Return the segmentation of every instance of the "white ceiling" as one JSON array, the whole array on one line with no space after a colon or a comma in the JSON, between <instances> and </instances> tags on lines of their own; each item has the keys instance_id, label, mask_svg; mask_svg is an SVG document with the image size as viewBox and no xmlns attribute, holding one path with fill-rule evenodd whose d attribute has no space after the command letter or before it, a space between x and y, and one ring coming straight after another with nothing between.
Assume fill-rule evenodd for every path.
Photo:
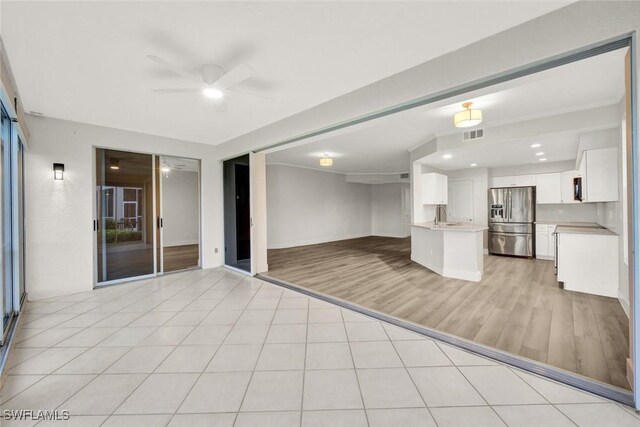
<instances>
[{"instance_id":1,"label":"white ceiling","mask_svg":"<svg viewBox=\"0 0 640 427\"><path fill-rule=\"evenodd\" d=\"M20 2L2 1L1 33L26 110L40 112L47 116L207 143L218 144L286 117L566 5L569 1L503 1L436 2L239 2L120 2L102 1L80 2ZM273 102L239 96L230 98L228 113L216 113L199 94L163 95L152 93L149 89L184 87L184 79L160 68L145 57L150 54L159 55L190 70L196 70L204 63L214 63L228 69L245 62L255 70L255 77L237 88L274 97Z\"/></svg>"},{"instance_id":2,"label":"white ceiling","mask_svg":"<svg viewBox=\"0 0 640 427\"><path fill-rule=\"evenodd\" d=\"M461 103L468 100L474 101L474 107L483 109L484 121L481 127L485 128L563 113L590 109L619 102L624 92L624 49L591 58L421 107L399 113L333 134L328 134L290 148L267 154L268 163L280 163L320 169L318 158L327 153L336 158L331 171L346 173L395 173L409 170L409 151L436 136L461 134L462 130L456 129L451 122L453 114L462 109ZM484 167L495 167L530 163L537 160L531 154L530 144L539 141L523 140L504 144L492 144L489 148L470 144L468 148L457 150L454 158L444 161L438 153L429 157L431 165L445 169L466 168L472 162ZM549 162L575 158L578 133L545 136L545 156Z\"/></svg>"}]
</instances>

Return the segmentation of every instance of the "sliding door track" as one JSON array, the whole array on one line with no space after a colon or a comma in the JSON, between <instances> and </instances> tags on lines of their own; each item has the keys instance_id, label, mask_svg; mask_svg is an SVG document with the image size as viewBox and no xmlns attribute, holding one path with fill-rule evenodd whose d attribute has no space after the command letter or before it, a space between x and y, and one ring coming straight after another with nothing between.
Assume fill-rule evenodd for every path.
<instances>
[{"instance_id":1,"label":"sliding door track","mask_svg":"<svg viewBox=\"0 0 640 427\"><path fill-rule=\"evenodd\" d=\"M490 347L405 320L388 315L347 301L262 274L255 275L255 277L273 284L322 300L396 326L409 330L413 332L448 344L523 370L532 373L629 406L634 408L634 401L632 392L555 367Z\"/></svg>"}]
</instances>

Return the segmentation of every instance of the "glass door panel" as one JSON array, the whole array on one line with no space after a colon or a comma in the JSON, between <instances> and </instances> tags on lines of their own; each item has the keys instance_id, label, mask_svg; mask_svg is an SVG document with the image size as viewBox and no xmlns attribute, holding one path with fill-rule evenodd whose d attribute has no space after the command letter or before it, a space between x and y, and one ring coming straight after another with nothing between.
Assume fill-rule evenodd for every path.
<instances>
[{"instance_id":1,"label":"glass door panel","mask_svg":"<svg viewBox=\"0 0 640 427\"><path fill-rule=\"evenodd\" d=\"M200 241L199 176L199 160L165 156L160 156L161 192L161 210L160 221L162 229L162 272L168 272L200 267Z\"/></svg>"},{"instance_id":2,"label":"glass door panel","mask_svg":"<svg viewBox=\"0 0 640 427\"><path fill-rule=\"evenodd\" d=\"M0 234L2 242L2 295L0 298L0 302L2 306L3 332L0 336L4 342L4 335L10 323L13 313L13 278L12 233L11 174L11 152L10 148L11 140L11 120L6 112L2 109L1 124L2 131L1 136L0 159L0 215L1 221Z\"/></svg>"},{"instance_id":3,"label":"glass door panel","mask_svg":"<svg viewBox=\"0 0 640 427\"><path fill-rule=\"evenodd\" d=\"M96 149L96 167L97 257L98 283L108 282L153 274L155 270L154 257L153 209L149 209L153 202L153 156L149 155L112 150Z\"/></svg>"}]
</instances>

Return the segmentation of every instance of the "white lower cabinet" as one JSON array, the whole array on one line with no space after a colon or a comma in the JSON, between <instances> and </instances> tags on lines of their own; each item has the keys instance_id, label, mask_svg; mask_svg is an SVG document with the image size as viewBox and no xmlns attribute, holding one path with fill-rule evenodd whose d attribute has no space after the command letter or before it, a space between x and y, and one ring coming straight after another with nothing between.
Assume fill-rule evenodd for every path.
<instances>
[{"instance_id":1,"label":"white lower cabinet","mask_svg":"<svg viewBox=\"0 0 640 427\"><path fill-rule=\"evenodd\" d=\"M570 233L559 233L558 238L558 259L557 280L564 283L564 289L568 290L616 298L618 297L618 273L619 269L618 258L618 236L614 235Z\"/></svg>"},{"instance_id":2,"label":"white lower cabinet","mask_svg":"<svg viewBox=\"0 0 640 427\"><path fill-rule=\"evenodd\" d=\"M553 234L557 225L551 224L535 224L536 234L536 258L550 260L555 258L555 238Z\"/></svg>"}]
</instances>

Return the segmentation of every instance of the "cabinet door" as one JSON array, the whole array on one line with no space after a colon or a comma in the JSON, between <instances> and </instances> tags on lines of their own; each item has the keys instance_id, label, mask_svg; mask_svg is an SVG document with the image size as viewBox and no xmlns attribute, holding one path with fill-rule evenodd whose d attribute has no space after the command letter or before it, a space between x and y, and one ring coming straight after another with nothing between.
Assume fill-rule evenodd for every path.
<instances>
[{"instance_id":1,"label":"cabinet door","mask_svg":"<svg viewBox=\"0 0 640 427\"><path fill-rule=\"evenodd\" d=\"M540 174L535 176L536 180L536 200L538 204L548 204L561 203L562 199L561 196L561 173L550 173L548 174Z\"/></svg>"},{"instance_id":2,"label":"cabinet door","mask_svg":"<svg viewBox=\"0 0 640 427\"><path fill-rule=\"evenodd\" d=\"M618 200L618 162L617 147L600 149L588 150L586 159L587 187L587 202L606 202Z\"/></svg>"},{"instance_id":3,"label":"cabinet door","mask_svg":"<svg viewBox=\"0 0 640 427\"><path fill-rule=\"evenodd\" d=\"M493 177L492 180L492 187L504 187L517 186L517 177L513 176L507 176L503 177Z\"/></svg>"},{"instance_id":4,"label":"cabinet door","mask_svg":"<svg viewBox=\"0 0 640 427\"><path fill-rule=\"evenodd\" d=\"M579 165L579 173L582 178L582 192L583 202L588 202L588 195L587 191L588 187L587 168L587 151L584 151L582 154Z\"/></svg>"},{"instance_id":5,"label":"cabinet door","mask_svg":"<svg viewBox=\"0 0 640 427\"><path fill-rule=\"evenodd\" d=\"M535 229L536 227L536 257L549 257L549 250L548 229L546 224L536 224Z\"/></svg>"},{"instance_id":6,"label":"cabinet door","mask_svg":"<svg viewBox=\"0 0 640 427\"><path fill-rule=\"evenodd\" d=\"M554 233L557 225L553 224L554 225L550 224L548 226L548 253L550 257L555 258L555 253L556 249L555 244L555 237Z\"/></svg>"},{"instance_id":7,"label":"cabinet door","mask_svg":"<svg viewBox=\"0 0 640 427\"><path fill-rule=\"evenodd\" d=\"M561 203L580 203L580 201L574 199L574 193L573 182L574 178L581 176L580 171L576 170L571 171L566 171L561 174Z\"/></svg>"},{"instance_id":8,"label":"cabinet door","mask_svg":"<svg viewBox=\"0 0 640 427\"><path fill-rule=\"evenodd\" d=\"M515 177L516 179L516 185L519 186L535 186L536 184L536 175L521 175Z\"/></svg>"}]
</instances>

